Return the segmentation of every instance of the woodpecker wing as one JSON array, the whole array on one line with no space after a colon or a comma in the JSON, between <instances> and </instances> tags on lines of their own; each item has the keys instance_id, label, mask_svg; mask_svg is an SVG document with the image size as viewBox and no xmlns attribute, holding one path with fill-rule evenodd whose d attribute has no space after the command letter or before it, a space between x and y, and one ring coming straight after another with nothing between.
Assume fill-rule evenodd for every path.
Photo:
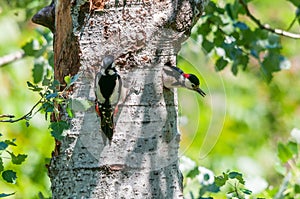
<instances>
[{"instance_id":1,"label":"woodpecker wing","mask_svg":"<svg viewBox=\"0 0 300 199\"><path fill-rule=\"evenodd\" d=\"M116 83L114 89L114 90L111 96L110 102L112 106L116 106L118 103L119 102L122 90L122 81L120 76L117 72L116 76L117 75Z\"/></svg>"},{"instance_id":2,"label":"woodpecker wing","mask_svg":"<svg viewBox=\"0 0 300 199\"><path fill-rule=\"evenodd\" d=\"M170 89L171 88L180 87L184 86L184 78L183 76L184 72L180 69L178 67L172 66L164 66L163 69L163 82L165 87Z\"/></svg>"},{"instance_id":3,"label":"woodpecker wing","mask_svg":"<svg viewBox=\"0 0 300 199\"><path fill-rule=\"evenodd\" d=\"M94 85L94 89L96 97L96 99L99 103L103 104L105 101L105 99L102 94L100 88L99 84L98 86L99 82L100 79L102 75L101 71L100 73L99 71L96 75Z\"/></svg>"}]
</instances>

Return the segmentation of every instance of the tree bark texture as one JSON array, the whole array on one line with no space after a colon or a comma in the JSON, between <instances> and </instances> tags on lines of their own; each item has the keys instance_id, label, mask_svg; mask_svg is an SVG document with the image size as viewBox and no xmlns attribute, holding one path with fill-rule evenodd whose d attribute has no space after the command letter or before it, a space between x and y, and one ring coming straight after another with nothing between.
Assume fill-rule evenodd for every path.
<instances>
[{"instance_id":1,"label":"tree bark texture","mask_svg":"<svg viewBox=\"0 0 300 199\"><path fill-rule=\"evenodd\" d=\"M81 74L68 96L69 99L95 101L94 82L95 75L100 69L101 61L105 55L112 54L117 58L115 62L126 90L115 117L115 132L111 144L109 144L100 129L100 123L93 106L87 109L74 108L75 117L70 120L71 126L68 130L57 155L53 156L49 170L52 186L53 198L183 198L182 189L182 176L178 167L178 152L180 137L177 127L177 99L176 92L164 88L162 81L162 66L169 60L175 65L176 55L180 49L181 43L187 38L193 25L201 15L204 4L203 0L189 1L185 0L177 1L153 0L127 1L126 5L120 1L100 1L105 4L105 8L94 12L89 16L90 3L84 0L71 1L67 0L57 0L55 10L55 39L54 43L55 59L55 78L62 83L65 75Z\"/></svg>"}]
</instances>

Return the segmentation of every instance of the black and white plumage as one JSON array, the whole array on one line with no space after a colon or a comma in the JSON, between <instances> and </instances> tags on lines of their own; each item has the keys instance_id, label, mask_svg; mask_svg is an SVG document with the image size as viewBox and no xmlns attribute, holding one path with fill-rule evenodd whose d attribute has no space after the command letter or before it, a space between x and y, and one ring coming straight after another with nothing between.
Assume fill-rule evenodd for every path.
<instances>
[{"instance_id":1,"label":"black and white plumage","mask_svg":"<svg viewBox=\"0 0 300 199\"><path fill-rule=\"evenodd\" d=\"M195 91L204 97L206 95L204 91L203 90L199 88L200 84L200 82L198 78L193 74L188 74L184 73L181 69L175 66L172 66L170 62L167 62L163 68L163 81L164 87L171 89L174 88L180 88L180 87L189 89Z\"/></svg>"},{"instance_id":2,"label":"black and white plumage","mask_svg":"<svg viewBox=\"0 0 300 199\"><path fill-rule=\"evenodd\" d=\"M117 105L120 98L122 83L120 76L117 71L114 65L114 57L111 55L106 55L103 60L103 64L101 70L96 74L95 81L95 93L96 97L95 106L96 111L101 120L101 128L103 132L109 140L112 140L113 135L114 131L114 124L113 120L115 109Z\"/></svg>"}]
</instances>

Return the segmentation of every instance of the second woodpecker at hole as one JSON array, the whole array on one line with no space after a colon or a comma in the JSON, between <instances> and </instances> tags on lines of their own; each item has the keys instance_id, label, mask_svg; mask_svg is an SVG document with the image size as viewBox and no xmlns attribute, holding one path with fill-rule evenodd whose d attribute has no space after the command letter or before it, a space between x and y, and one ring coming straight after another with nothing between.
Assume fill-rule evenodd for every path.
<instances>
[{"instance_id":1,"label":"second woodpecker at hole","mask_svg":"<svg viewBox=\"0 0 300 199\"><path fill-rule=\"evenodd\" d=\"M198 86L200 86L200 82L198 78L193 74L189 74L185 73L179 68L175 66L174 66L169 62L168 62L164 65L163 70L163 81L164 87L169 88L167 89L178 88L186 88L190 90L196 91L198 93L203 97L207 94Z\"/></svg>"}]
</instances>

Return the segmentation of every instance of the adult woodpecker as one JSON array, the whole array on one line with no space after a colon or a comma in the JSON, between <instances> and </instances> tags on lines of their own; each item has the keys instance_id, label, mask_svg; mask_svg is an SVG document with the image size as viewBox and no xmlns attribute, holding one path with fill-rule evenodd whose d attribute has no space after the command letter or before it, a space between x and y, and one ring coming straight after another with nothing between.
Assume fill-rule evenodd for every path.
<instances>
[{"instance_id":1,"label":"adult woodpecker","mask_svg":"<svg viewBox=\"0 0 300 199\"><path fill-rule=\"evenodd\" d=\"M96 97L95 104L95 109L97 113L101 120L101 128L103 132L110 141L112 140L114 129L114 124L113 120L115 109L118 103L120 96L122 86L122 82L120 76L117 71L114 64L114 58L111 54L104 57L101 70L96 74L95 81L95 93Z\"/></svg>"},{"instance_id":2,"label":"adult woodpecker","mask_svg":"<svg viewBox=\"0 0 300 199\"><path fill-rule=\"evenodd\" d=\"M200 82L198 78L193 74L187 74L182 71L182 70L175 66L172 66L170 62L167 62L163 68L163 81L164 87L171 89L172 88L177 88L181 87L189 89L195 91L204 97L206 95L204 91L203 90L199 88Z\"/></svg>"}]
</instances>

